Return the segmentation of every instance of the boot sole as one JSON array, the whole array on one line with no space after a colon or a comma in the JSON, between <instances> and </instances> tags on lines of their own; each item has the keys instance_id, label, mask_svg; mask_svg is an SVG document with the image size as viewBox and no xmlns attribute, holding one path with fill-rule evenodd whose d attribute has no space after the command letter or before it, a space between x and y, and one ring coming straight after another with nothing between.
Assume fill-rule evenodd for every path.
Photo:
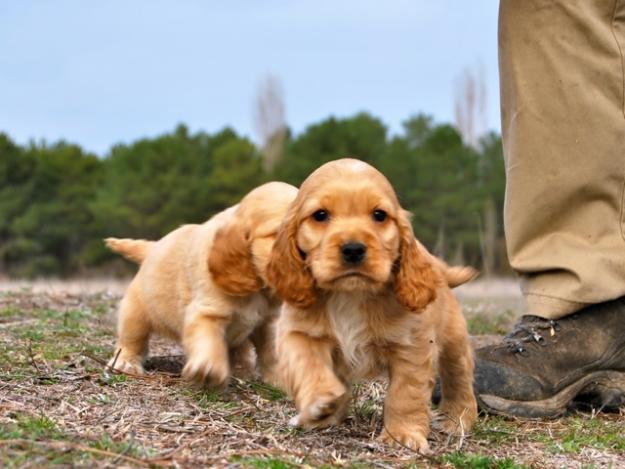
<instances>
[{"instance_id":1,"label":"boot sole","mask_svg":"<svg viewBox=\"0 0 625 469\"><path fill-rule=\"evenodd\" d=\"M587 375L559 391L553 396L547 399L531 401L520 401L508 400L494 395L486 394L477 395L478 404L481 409L491 413L529 418L553 418L558 417L565 413L577 396L583 395L589 397L593 404L600 408L610 407L618 407L625 404L625 372L619 371L599 371Z\"/></svg>"}]
</instances>

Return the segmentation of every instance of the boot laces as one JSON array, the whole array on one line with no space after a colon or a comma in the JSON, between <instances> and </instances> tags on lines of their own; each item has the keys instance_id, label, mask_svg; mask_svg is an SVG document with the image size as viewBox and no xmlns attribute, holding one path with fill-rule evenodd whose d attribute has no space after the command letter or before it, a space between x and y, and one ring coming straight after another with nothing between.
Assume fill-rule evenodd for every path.
<instances>
[{"instance_id":1,"label":"boot laces","mask_svg":"<svg viewBox=\"0 0 625 469\"><path fill-rule=\"evenodd\" d=\"M504 337L503 342L510 351L521 354L527 354L527 346L538 345L543 347L548 345L548 340L554 336L560 331L560 326L555 320L549 320L533 316L523 316L521 320L514 327L511 332Z\"/></svg>"}]
</instances>

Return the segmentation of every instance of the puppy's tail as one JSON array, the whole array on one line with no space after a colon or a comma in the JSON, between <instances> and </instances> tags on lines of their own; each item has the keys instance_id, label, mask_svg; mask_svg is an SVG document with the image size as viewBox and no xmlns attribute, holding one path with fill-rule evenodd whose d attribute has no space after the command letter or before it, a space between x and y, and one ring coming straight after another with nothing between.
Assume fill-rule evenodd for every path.
<instances>
[{"instance_id":1,"label":"puppy's tail","mask_svg":"<svg viewBox=\"0 0 625 469\"><path fill-rule=\"evenodd\" d=\"M107 247L111 250L121 255L127 259L136 263L139 264L145 259L150 248L154 243L153 241L129 239L107 238L104 240Z\"/></svg>"},{"instance_id":2,"label":"puppy's tail","mask_svg":"<svg viewBox=\"0 0 625 469\"><path fill-rule=\"evenodd\" d=\"M449 287L452 288L459 286L475 278L479 275L479 271L469 266L450 266L443 260L431 254L427 250L416 238L415 241L419 249L424 253L435 268L437 270L442 274L444 279L446 280Z\"/></svg>"},{"instance_id":3,"label":"puppy's tail","mask_svg":"<svg viewBox=\"0 0 625 469\"><path fill-rule=\"evenodd\" d=\"M444 270L444 274L448 284L452 288L453 288L463 284L473 279L479 275L478 271L472 267L468 266L447 266Z\"/></svg>"},{"instance_id":4,"label":"puppy's tail","mask_svg":"<svg viewBox=\"0 0 625 469\"><path fill-rule=\"evenodd\" d=\"M432 263L443 275L449 287L453 288L472 280L479 275L479 271L469 266L449 266L446 262L439 258L430 254L430 259Z\"/></svg>"}]
</instances>

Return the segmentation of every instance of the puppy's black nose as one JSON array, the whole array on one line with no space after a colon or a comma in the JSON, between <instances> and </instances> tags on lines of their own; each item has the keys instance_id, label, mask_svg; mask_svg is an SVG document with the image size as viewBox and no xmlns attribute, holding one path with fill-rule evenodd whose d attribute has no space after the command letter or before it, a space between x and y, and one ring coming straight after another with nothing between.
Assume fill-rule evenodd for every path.
<instances>
[{"instance_id":1,"label":"puppy's black nose","mask_svg":"<svg viewBox=\"0 0 625 469\"><path fill-rule=\"evenodd\" d=\"M351 264L359 264L364 260L366 253L367 248L365 244L358 242L349 242L341 245L341 251L345 262Z\"/></svg>"}]
</instances>

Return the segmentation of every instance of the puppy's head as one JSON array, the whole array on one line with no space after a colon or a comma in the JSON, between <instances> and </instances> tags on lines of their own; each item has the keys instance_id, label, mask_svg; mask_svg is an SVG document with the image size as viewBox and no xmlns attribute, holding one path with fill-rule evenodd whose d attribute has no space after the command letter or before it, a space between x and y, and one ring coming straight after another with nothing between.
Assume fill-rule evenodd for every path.
<instances>
[{"instance_id":1,"label":"puppy's head","mask_svg":"<svg viewBox=\"0 0 625 469\"><path fill-rule=\"evenodd\" d=\"M244 296L257 292L267 284L266 271L269 255L278 230L287 210L297 193L297 188L281 182L271 182L259 186L244 197L230 218L217 230L209 253L208 266L213 282L227 294L235 296Z\"/></svg>"},{"instance_id":2,"label":"puppy's head","mask_svg":"<svg viewBox=\"0 0 625 469\"><path fill-rule=\"evenodd\" d=\"M389 181L372 166L356 159L343 159L324 164L305 180L296 199L290 207L273 248L267 273L269 282L284 300L301 308L311 307L319 293L315 290L357 292L377 292L392 283L398 301L409 310L420 311L434 298L437 278L426 256L421 253L415 241L407 212L401 208Z\"/></svg>"}]
</instances>

